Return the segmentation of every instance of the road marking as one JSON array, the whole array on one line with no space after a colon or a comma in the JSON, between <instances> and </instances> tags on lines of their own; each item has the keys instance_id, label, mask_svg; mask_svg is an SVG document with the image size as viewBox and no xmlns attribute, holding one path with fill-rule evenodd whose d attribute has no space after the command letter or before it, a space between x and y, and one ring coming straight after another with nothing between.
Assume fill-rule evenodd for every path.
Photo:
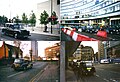
<instances>
[{"instance_id":1,"label":"road marking","mask_svg":"<svg viewBox=\"0 0 120 82\"><path fill-rule=\"evenodd\" d=\"M43 70L41 70L36 76L32 78L29 82L34 82L37 78L37 76L43 72ZM38 78L37 82L39 80Z\"/></svg>"},{"instance_id":2,"label":"road marking","mask_svg":"<svg viewBox=\"0 0 120 82\"><path fill-rule=\"evenodd\" d=\"M112 80L110 81L117 82L117 81L113 79L109 79Z\"/></svg>"},{"instance_id":3,"label":"road marking","mask_svg":"<svg viewBox=\"0 0 120 82\"><path fill-rule=\"evenodd\" d=\"M100 68L97 70L103 70L105 69L100 69Z\"/></svg>"},{"instance_id":4,"label":"road marking","mask_svg":"<svg viewBox=\"0 0 120 82\"><path fill-rule=\"evenodd\" d=\"M6 77L9 78L22 73L24 72L23 71L19 72L8 76Z\"/></svg>"},{"instance_id":5,"label":"road marking","mask_svg":"<svg viewBox=\"0 0 120 82\"><path fill-rule=\"evenodd\" d=\"M106 79L102 79L104 80L108 82L110 81Z\"/></svg>"},{"instance_id":6,"label":"road marking","mask_svg":"<svg viewBox=\"0 0 120 82\"><path fill-rule=\"evenodd\" d=\"M112 81L116 82L118 81L114 80Z\"/></svg>"},{"instance_id":7,"label":"road marking","mask_svg":"<svg viewBox=\"0 0 120 82\"><path fill-rule=\"evenodd\" d=\"M97 75L95 76L99 77L101 76Z\"/></svg>"},{"instance_id":8,"label":"road marking","mask_svg":"<svg viewBox=\"0 0 120 82\"><path fill-rule=\"evenodd\" d=\"M114 63L116 64L120 64L120 63Z\"/></svg>"}]
</instances>

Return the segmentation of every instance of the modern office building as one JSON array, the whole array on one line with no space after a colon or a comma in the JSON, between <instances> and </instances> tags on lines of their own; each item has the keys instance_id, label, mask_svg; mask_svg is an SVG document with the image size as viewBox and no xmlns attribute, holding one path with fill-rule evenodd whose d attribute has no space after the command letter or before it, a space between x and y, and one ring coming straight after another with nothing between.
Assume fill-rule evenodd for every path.
<instances>
[{"instance_id":1,"label":"modern office building","mask_svg":"<svg viewBox=\"0 0 120 82\"><path fill-rule=\"evenodd\" d=\"M37 20L37 24L35 25L40 26L40 21L39 21L41 13L43 13L44 9L49 15L50 16L51 16L51 12L55 11L58 17L58 21L60 21L60 0L48 0L48 1L40 3L37 4L37 18L36 16Z\"/></svg>"},{"instance_id":2,"label":"modern office building","mask_svg":"<svg viewBox=\"0 0 120 82\"><path fill-rule=\"evenodd\" d=\"M109 58L120 58L120 41L108 41L106 46L107 48L107 53Z\"/></svg>"},{"instance_id":3,"label":"modern office building","mask_svg":"<svg viewBox=\"0 0 120 82\"><path fill-rule=\"evenodd\" d=\"M61 24L64 25L80 25L81 23L84 24L82 23L89 25L97 24L100 25L119 25L120 23L120 0L61 0L60 12L61 18Z\"/></svg>"},{"instance_id":4,"label":"modern office building","mask_svg":"<svg viewBox=\"0 0 120 82\"><path fill-rule=\"evenodd\" d=\"M33 57L36 58L38 57L38 42L36 41L31 41L31 45L32 53Z\"/></svg>"},{"instance_id":5,"label":"modern office building","mask_svg":"<svg viewBox=\"0 0 120 82\"><path fill-rule=\"evenodd\" d=\"M106 58L120 58L120 41L99 41L98 44L98 60Z\"/></svg>"},{"instance_id":6,"label":"modern office building","mask_svg":"<svg viewBox=\"0 0 120 82\"><path fill-rule=\"evenodd\" d=\"M100 59L104 59L105 58L105 54L104 45L102 41L98 41L98 61L100 61Z\"/></svg>"}]
</instances>

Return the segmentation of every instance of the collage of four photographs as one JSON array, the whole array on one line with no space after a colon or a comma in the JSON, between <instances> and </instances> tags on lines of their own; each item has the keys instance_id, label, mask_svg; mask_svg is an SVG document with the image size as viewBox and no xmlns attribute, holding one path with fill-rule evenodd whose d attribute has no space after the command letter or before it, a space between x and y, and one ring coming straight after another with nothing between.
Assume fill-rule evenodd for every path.
<instances>
[{"instance_id":1,"label":"collage of four photographs","mask_svg":"<svg viewBox=\"0 0 120 82\"><path fill-rule=\"evenodd\" d=\"M120 82L120 0L1 0L0 5L0 64L0 82Z\"/></svg>"}]
</instances>

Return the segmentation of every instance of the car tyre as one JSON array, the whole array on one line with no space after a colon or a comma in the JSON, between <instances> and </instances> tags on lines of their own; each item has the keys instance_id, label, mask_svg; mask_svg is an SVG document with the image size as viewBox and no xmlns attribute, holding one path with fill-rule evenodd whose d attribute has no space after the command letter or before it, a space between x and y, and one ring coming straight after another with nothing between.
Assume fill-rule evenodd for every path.
<instances>
[{"instance_id":1,"label":"car tyre","mask_svg":"<svg viewBox=\"0 0 120 82\"><path fill-rule=\"evenodd\" d=\"M2 32L2 35L5 35L5 32Z\"/></svg>"}]
</instances>

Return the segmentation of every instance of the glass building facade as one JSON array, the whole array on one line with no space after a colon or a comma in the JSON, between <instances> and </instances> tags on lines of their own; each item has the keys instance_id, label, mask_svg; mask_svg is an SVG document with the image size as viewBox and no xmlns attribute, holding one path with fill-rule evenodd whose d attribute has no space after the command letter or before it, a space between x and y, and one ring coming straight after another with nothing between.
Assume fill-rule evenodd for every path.
<instances>
[{"instance_id":1,"label":"glass building facade","mask_svg":"<svg viewBox=\"0 0 120 82\"><path fill-rule=\"evenodd\" d=\"M60 9L61 21L62 24L80 24L78 23L85 21L83 22L87 23L91 25L93 24L97 24L106 25L104 24L111 25L116 25L120 24L120 0L61 0L60 4L61 3Z\"/></svg>"}]
</instances>

